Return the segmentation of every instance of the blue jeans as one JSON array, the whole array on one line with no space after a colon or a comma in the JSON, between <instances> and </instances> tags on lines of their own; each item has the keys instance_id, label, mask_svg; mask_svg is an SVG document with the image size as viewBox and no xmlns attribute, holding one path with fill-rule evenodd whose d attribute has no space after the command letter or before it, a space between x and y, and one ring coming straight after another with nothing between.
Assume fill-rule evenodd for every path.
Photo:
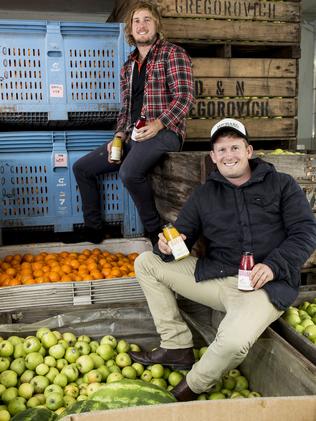
<instances>
[{"instance_id":1,"label":"blue jeans","mask_svg":"<svg viewBox=\"0 0 316 421\"><path fill-rule=\"evenodd\" d=\"M123 160L122 165L108 163L108 156L106 144L87 154L75 162L73 166L73 170L80 192L82 201L84 221L87 227L96 229L100 229L103 224L103 219L101 211L97 176L119 170L119 176L130 194L138 210L140 217L145 228L149 232L153 232L160 229L161 225L161 220L155 205L154 197L151 185L148 179L148 173L165 153L170 152L175 152L180 150L181 144L179 137L173 132L164 128L153 138L143 142L135 142L131 140L125 145Z\"/></svg>"}]
</instances>

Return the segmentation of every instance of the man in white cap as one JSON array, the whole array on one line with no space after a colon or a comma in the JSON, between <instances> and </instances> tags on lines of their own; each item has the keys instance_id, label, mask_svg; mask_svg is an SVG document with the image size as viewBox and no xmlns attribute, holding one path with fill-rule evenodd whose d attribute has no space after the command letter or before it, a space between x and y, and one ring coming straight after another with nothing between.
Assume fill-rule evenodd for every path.
<instances>
[{"instance_id":1,"label":"man in white cap","mask_svg":"<svg viewBox=\"0 0 316 421\"><path fill-rule=\"evenodd\" d=\"M144 292L158 332L161 338L160 347L151 352L131 352L132 360L147 364L160 363L175 369L191 368L186 377L171 391L179 401L191 400L201 393L210 390L225 372L236 367L244 360L250 348L265 329L287 309L297 297L300 283L300 269L316 246L316 226L314 216L302 189L290 175L277 172L273 165L258 158L252 159L253 147L249 144L247 131L242 123L233 119L223 119L211 129L211 158L217 168L208 177L205 184L195 189L182 209L174 225L182 235L190 250L201 234L206 240L206 254L199 258L190 256L178 261L174 260L167 242L162 233L153 252L145 252L135 261L136 275ZM199 361L195 362L191 331L180 315L175 293L194 301L225 313L225 317L220 324L215 338ZM250 280L253 290L246 292L238 289L238 268L244 251L253 252L255 263L250 275Z\"/></svg>"}]
</instances>

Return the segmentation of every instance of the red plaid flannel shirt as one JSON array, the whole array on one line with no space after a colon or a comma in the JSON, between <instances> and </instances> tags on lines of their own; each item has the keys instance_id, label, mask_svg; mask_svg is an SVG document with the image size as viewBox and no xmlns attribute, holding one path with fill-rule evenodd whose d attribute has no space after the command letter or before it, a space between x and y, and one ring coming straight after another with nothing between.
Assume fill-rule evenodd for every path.
<instances>
[{"instance_id":1,"label":"red plaid flannel shirt","mask_svg":"<svg viewBox=\"0 0 316 421\"><path fill-rule=\"evenodd\" d=\"M194 102L194 92L191 60L184 49L169 42L164 40L157 40L148 54L146 69L143 104L141 114L146 116L148 121L159 119L165 127L177 133L184 141L186 124L185 118ZM121 97L122 107L118 118L116 131L127 131L131 123L131 99L132 75L137 55L137 50L130 54L127 61L121 69Z\"/></svg>"}]
</instances>

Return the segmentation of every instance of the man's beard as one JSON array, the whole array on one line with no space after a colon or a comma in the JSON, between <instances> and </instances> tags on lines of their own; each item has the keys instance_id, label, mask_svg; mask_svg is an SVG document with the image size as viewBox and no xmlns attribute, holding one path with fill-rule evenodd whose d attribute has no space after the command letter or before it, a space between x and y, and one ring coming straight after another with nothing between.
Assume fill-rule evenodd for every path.
<instances>
[{"instance_id":1,"label":"man's beard","mask_svg":"<svg viewBox=\"0 0 316 421\"><path fill-rule=\"evenodd\" d=\"M139 41L135 40L136 46L148 46L154 44L155 40L156 42L157 36L156 34L155 36L150 39L149 39L145 41Z\"/></svg>"}]
</instances>

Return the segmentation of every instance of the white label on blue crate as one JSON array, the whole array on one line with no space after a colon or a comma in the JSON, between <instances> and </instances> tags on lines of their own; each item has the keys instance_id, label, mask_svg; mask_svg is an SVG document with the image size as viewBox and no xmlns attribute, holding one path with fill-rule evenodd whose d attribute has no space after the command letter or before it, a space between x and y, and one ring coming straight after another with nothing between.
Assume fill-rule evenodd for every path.
<instances>
[{"instance_id":1,"label":"white label on blue crate","mask_svg":"<svg viewBox=\"0 0 316 421\"><path fill-rule=\"evenodd\" d=\"M66 153L55 153L54 156L54 167L66 167L68 166L67 155Z\"/></svg>"},{"instance_id":2,"label":"white label on blue crate","mask_svg":"<svg viewBox=\"0 0 316 421\"><path fill-rule=\"evenodd\" d=\"M64 86L61 84L50 84L50 97L61 98L64 96Z\"/></svg>"}]
</instances>

